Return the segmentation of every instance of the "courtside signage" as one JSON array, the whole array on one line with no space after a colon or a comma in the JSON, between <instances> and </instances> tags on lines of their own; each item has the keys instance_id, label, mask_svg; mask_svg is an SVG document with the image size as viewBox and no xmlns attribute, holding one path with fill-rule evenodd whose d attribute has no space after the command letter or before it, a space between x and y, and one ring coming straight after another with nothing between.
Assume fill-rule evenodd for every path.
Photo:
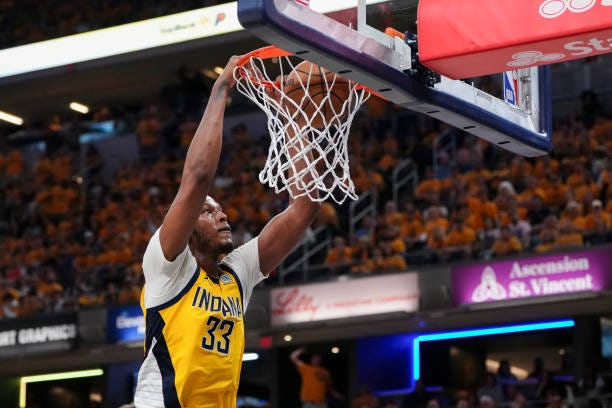
<instances>
[{"instance_id":1,"label":"courtside signage","mask_svg":"<svg viewBox=\"0 0 612 408\"><path fill-rule=\"evenodd\" d=\"M270 299L271 326L277 326L359 316L396 312L412 312L418 310L419 293L417 272L350 280L338 282L307 285L272 289Z\"/></svg>"},{"instance_id":2,"label":"courtside signage","mask_svg":"<svg viewBox=\"0 0 612 408\"><path fill-rule=\"evenodd\" d=\"M566 294L582 292L594 292L612 288L612 277L609 271L612 264L612 252L607 248L603 249L530 258L457 267L452 269L452 290L454 302L458 305Z\"/></svg>"},{"instance_id":3,"label":"courtside signage","mask_svg":"<svg viewBox=\"0 0 612 408\"><path fill-rule=\"evenodd\" d=\"M430 68L452 78L462 78L473 77L505 71L509 69L524 68L587 57L612 52L612 0L500 0L485 2L478 0L420 0L418 5L419 49L420 61Z\"/></svg>"},{"instance_id":4,"label":"courtside signage","mask_svg":"<svg viewBox=\"0 0 612 408\"><path fill-rule=\"evenodd\" d=\"M135 305L133 306L117 307L108 309L107 322L107 333L109 343L119 343L124 342L139 341L145 339L145 319L142 310L139 306Z\"/></svg>"},{"instance_id":5,"label":"courtside signage","mask_svg":"<svg viewBox=\"0 0 612 408\"><path fill-rule=\"evenodd\" d=\"M70 314L71 315L53 316L49 316L44 319L24 319L12 321L7 321L0 323L0 356L5 357L16 357L23 354L68 350L74 347L78 332L77 320L76 315Z\"/></svg>"}]
</instances>

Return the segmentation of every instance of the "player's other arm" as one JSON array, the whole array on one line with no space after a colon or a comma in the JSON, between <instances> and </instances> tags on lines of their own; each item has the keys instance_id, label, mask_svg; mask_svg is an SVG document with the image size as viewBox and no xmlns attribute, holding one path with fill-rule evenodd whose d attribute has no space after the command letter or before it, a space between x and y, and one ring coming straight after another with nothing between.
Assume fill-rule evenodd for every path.
<instances>
[{"instance_id":1,"label":"player's other arm","mask_svg":"<svg viewBox=\"0 0 612 408\"><path fill-rule=\"evenodd\" d=\"M264 227L259 236L258 242L260 265L261 272L267 275L275 269L291 252L300 241L307 230L314 220L320 207L320 203L312 201L305 195L292 200L285 210L276 216ZM307 165L306 160L294 158L295 166L297 174ZM295 158L300 152L301 148L294 147L288 150ZM302 178L303 185L307 185L311 179L310 173ZM294 197L303 192L293 185L292 192ZM309 152L307 158L312 162ZM300 135L299 137L308 137Z\"/></svg>"},{"instance_id":2,"label":"player's other arm","mask_svg":"<svg viewBox=\"0 0 612 408\"><path fill-rule=\"evenodd\" d=\"M234 84L233 73L238 57L234 56L230 59L223 72L215 82L205 111L187 152L180 185L177 194L166 215L160 230L160 242L163 253L167 260L174 260L185 248L201 211L216 171L221 150L224 112L228 94Z\"/></svg>"}]
</instances>

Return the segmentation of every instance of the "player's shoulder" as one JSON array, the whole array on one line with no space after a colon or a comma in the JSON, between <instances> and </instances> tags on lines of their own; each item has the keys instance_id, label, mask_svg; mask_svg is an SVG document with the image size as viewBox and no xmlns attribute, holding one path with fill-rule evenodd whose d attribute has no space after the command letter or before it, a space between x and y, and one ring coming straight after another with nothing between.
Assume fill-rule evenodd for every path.
<instances>
[{"instance_id":1,"label":"player's shoulder","mask_svg":"<svg viewBox=\"0 0 612 408\"><path fill-rule=\"evenodd\" d=\"M167 275L173 275L176 270L183 269L193 269L196 262L187 245L185 247L182 252L171 261L167 260L162 250L159 235L161 230L158 228L150 239L143 256L142 265L145 278L148 279L157 272L161 272Z\"/></svg>"},{"instance_id":2,"label":"player's shoulder","mask_svg":"<svg viewBox=\"0 0 612 408\"><path fill-rule=\"evenodd\" d=\"M145 250L144 256L147 256L147 254L152 254L153 252L157 252L161 251L161 245L160 238L159 236L161 227L156 229L149 239L147 246Z\"/></svg>"},{"instance_id":3,"label":"player's shoulder","mask_svg":"<svg viewBox=\"0 0 612 408\"><path fill-rule=\"evenodd\" d=\"M255 237L250 240L234 249L228 254L224 258L222 262L232 267L234 263L235 265L237 260L247 261L255 261L254 257L258 256L258 237Z\"/></svg>"}]
</instances>

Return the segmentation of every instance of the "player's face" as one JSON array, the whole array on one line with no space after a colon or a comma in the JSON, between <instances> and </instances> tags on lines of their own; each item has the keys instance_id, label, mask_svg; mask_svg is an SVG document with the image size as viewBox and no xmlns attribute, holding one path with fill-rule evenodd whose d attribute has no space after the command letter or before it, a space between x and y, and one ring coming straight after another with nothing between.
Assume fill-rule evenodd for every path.
<instances>
[{"instance_id":1,"label":"player's face","mask_svg":"<svg viewBox=\"0 0 612 408\"><path fill-rule=\"evenodd\" d=\"M233 248L231 230L227 218L220 205L212 198L208 196L203 206L194 231L198 240L200 245L205 245L209 249L219 253L229 253Z\"/></svg>"}]
</instances>

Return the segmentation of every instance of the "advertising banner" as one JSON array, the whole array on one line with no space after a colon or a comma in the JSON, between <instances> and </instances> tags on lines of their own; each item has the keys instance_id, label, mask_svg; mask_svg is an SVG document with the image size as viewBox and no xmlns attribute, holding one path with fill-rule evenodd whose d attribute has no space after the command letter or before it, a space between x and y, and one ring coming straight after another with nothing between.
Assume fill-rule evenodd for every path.
<instances>
[{"instance_id":1,"label":"advertising banner","mask_svg":"<svg viewBox=\"0 0 612 408\"><path fill-rule=\"evenodd\" d=\"M1 50L0 51L0 78L55 67L103 58L203 38L234 32L243 29L238 22L235 2L213 6L97 30Z\"/></svg>"},{"instance_id":2,"label":"advertising banner","mask_svg":"<svg viewBox=\"0 0 612 408\"><path fill-rule=\"evenodd\" d=\"M612 288L612 273L610 273L612 262L612 251L608 248L601 249L529 258L456 267L452 269L452 287L453 299L457 305L545 296L584 292L594 292L606 289Z\"/></svg>"},{"instance_id":3,"label":"advertising banner","mask_svg":"<svg viewBox=\"0 0 612 408\"><path fill-rule=\"evenodd\" d=\"M110 308L109 307L107 317L107 334L109 343L118 343L144 340L145 336L145 319L140 306L136 305Z\"/></svg>"},{"instance_id":4,"label":"advertising banner","mask_svg":"<svg viewBox=\"0 0 612 408\"><path fill-rule=\"evenodd\" d=\"M492 1L470 0L420 0L418 6L418 34L420 62L431 69L452 78L469 78L521 68L572 60L612 52L612 0L500 0Z\"/></svg>"},{"instance_id":5,"label":"advertising banner","mask_svg":"<svg viewBox=\"0 0 612 408\"><path fill-rule=\"evenodd\" d=\"M19 355L37 353L69 350L75 347L78 330L77 319L76 314L54 315L32 319L3 320L0 324L0 357L15 357Z\"/></svg>"},{"instance_id":6,"label":"advertising banner","mask_svg":"<svg viewBox=\"0 0 612 408\"><path fill-rule=\"evenodd\" d=\"M0 50L0 78L32 72L115 56L133 52L231 33L243 30L237 18L237 3L234 1L154 18L96 30ZM311 0L310 7L319 12L324 13L355 7L355 0ZM374 4L385 0L369 0Z\"/></svg>"},{"instance_id":7,"label":"advertising banner","mask_svg":"<svg viewBox=\"0 0 612 408\"><path fill-rule=\"evenodd\" d=\"M270 299L271 326L276 326L341 318L396 312L412 312L418 309L419 294L418 273L399 274L343 281L272 289Z\"/></svg>"}]
</instances>

